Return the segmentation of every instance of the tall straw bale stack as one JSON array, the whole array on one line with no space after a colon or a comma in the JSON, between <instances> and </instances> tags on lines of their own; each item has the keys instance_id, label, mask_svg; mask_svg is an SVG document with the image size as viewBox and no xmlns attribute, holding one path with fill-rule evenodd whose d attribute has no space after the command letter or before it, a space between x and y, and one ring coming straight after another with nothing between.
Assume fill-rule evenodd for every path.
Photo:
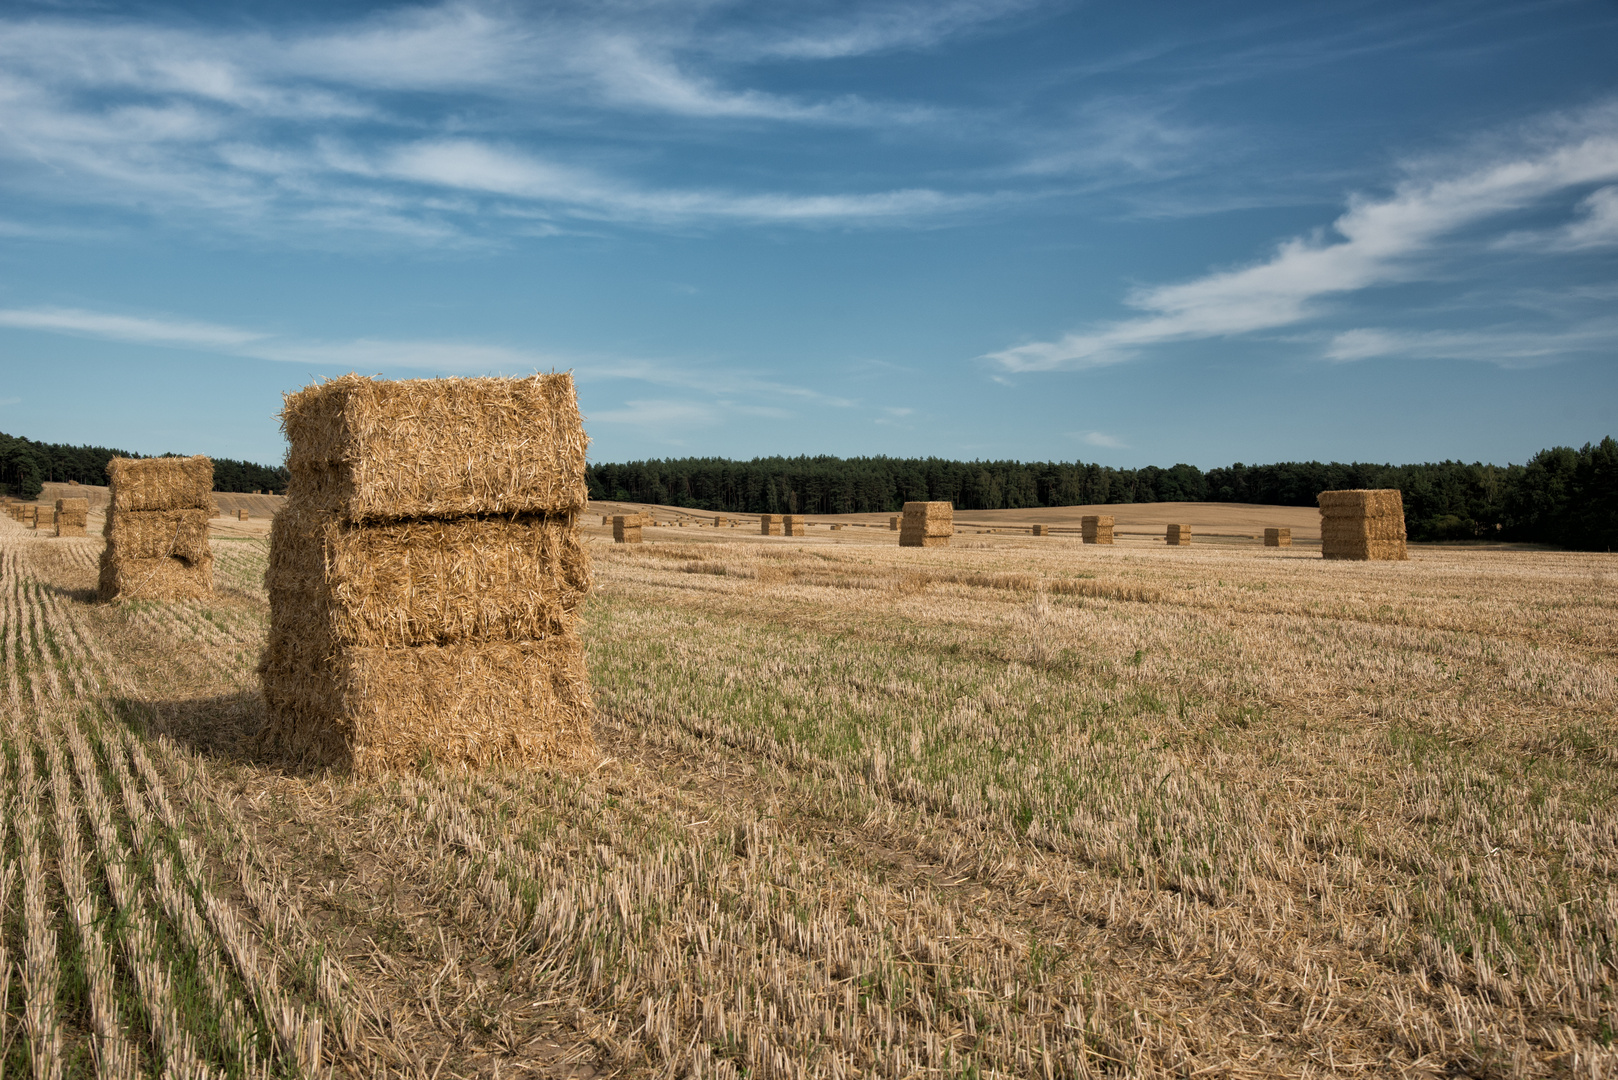
<instances>
[{"instance_id":1,"label":"tall straw bale stack","mask_svg":"<svg viewBox=\"0 0 1618 1080\"><path fill-rule=\"evenodd\" d=\"M596 760L589 689L576 616L592 582L588 555L578 528L584 505L584 434L570 375L522 379L452 379L383 383L350 375L288 396L282 418L290 443L287 504L271 523L270 632L259 668L270 716L259 740L272 749L365 774L431 761L467 764L580 764ZM641 514L614 517L614 538L640 531ZM422 452L398 431L420 429Z\"/></svg>"},{"instance_id":2,"label":"tall straw bale stack","mask_svg":"<svg viewBox=\"0 0 1618 1080\"><path fill-rule=\"evenodd\" d=\"M1407 559L1406 535L1401 492L1397 489L1358 489L1321 492L1318 497L1321 519L1323 557L1327 559L1397 561Z\"/></svg>"},{"instance_id":3,"label":"tall straw bale stack","mask_svg":"<svg viewBox=\"0 0 1618 1080\"><path fill-rule=\"evenodd\" d=\"M36 519L35 524L37 528L44 528L55 525L55 506L43 505L36 510Z\"/></svg>"},{"instance_id":4,"label":"tall straw bale stack","mask_svg":"<svg viewBox=\"0 0 1618 1080\"><path fill-rule=\"evenodd\" d=\"M1264 545L1268 547L1290 547L1292 543L1291 529L1287 527L1266 527L1264 531Z\"/></svg>"},{"instance_id":5,"label":"tall straw bale stack","mask_svg":"<svg viewBox=\"0 0 1618 1080\"><path fill-rule=\"evenodd\" d=\"M890 516L888 527L890 531L900 531L902 522L902 516L898 515Z\"/></svg>"},{"instance_id":6,"label":"tall straw bale stack","mask_svg":"<svg viewBox=\"0 0 1618 1080\"><path fill-rule=\"evenodd\" d=\"M1191 542L1192 531L1190 525L1178 524L1168 524L1166 532L1166 543L1171 546L1188 546Z\"/></svg>"},{"instance_id":7,"label":"tall straw bale stack","mask_svg":"<svg viewBox=\"0 0 1618 1080\"><path fill-rule=\"evenodd\" d=\"M613 537L615 543L623 543L638 544L643 542L642 527L642 519L640 515L617 515L612 517Z\"/></svg>"},{"instance_id":8,"label":"tall straw bale stack","mask_svg":"<svg viewBox=\"0 0 1618 1080\"><path fill-rule=\"evenodd\" d=\"M1051 535L1049 526L1044 524L1034 524L1031 528L1031 534L1035 536L1046 536Z\"/></svg>"},{"instance_id":9,"label":"tall straw bale stack","mask_svg":"<svg viewBox=\"0 0 1618 1080\"><path fill-rule=\"evenodd\" d=\"M30 504L24 507L22 520L25 525L31 528L37 527L37 522L39 510L39 506Z\"/></svg>"},{"instance_id":10,"label":"tall straw bale stack","mask_svg":"<svg viewBox=\"0 0 1618 1080\"><path fill-rule=\"evenodd\" d=\"M913 501L904 503L900 531L899 544L903 547L935 547L948 546L950 538L954 532L952 503L941 501Z\"/></svg>"},{"instance_id":11,"label":"tall straw bale stack","mask_svg":"<svg viewBox=\"0 0 1618 1080\"><path fill-rule=\"evenodd\" d=\"M102 600L151 599L184 599L210 595L213 585L213 559L207 536L207 523L217 507L212 491L212 460L198 456L189 458L113 459L108 463L109 500L102 531L108 542L101 557L99 589Z\"/></svg>"},{"instance_id":12,"label":"tall straw bale stack","mask_svg":"<svg viewBox=\"0 0 1618 1080\"><path fill-rule=\"evenodd\" d=\"M56 500L56 533L57 537L81 537L86 535L89 505L88 497L70 497Z\"/></svg>"},{"instance_id":13,"label":"tall straw bale stack","mask_svg":"<svg viewBox=\"0 0 1618 1080\"><path fill-rule=\"evenodd\" d=\"M1110 515L1086 515L1081 517L1081 538L1083 543L1113 545L1114 517Z\"/></svg>"},{"instance_id":14,"label":"tall straw bale stack","mask_svg":"<svg viewBox=\"0 0 1618 1080\"><path fill-rule=\"evenodd\" d=\"M782 533L786 536L805 536L807 523L804 517L800 515L789 514L782 516Z\"/></svg>"},{"instance_id":15,"label":"tall straw bale stack","mask_svg":"<svg viewBox=\"0 0 1618 1080\"><path fill-rule=\"evenodd\" d=\"M760 534L768 536L775 535L782 535L783 524L780 515L762 514L760 518Z\"/></svg>"}]
</instances>

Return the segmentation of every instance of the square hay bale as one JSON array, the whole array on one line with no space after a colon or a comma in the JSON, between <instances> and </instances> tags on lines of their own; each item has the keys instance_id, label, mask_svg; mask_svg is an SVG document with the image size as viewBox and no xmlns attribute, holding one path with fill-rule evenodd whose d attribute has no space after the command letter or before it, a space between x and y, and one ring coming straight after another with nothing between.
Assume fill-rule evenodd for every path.
<instances>
[{"instance_id":1,"label":"square hay bale","mask_svg":"<svg viewBox=\"0 0 1618 1080\"><path fill-rule=\"evenodd\" d=\"M55 510L53 506L41 506L36 509L35 524L35 528L43 528L49 526L53 526L55 522Z\"/></svg>"},{"instance_id":2,"label":"square hay bale","mask_svg":"<svg viewBox=\"0 0 1618 1080\"><path fill-rule=\"evenodd\" d=\"M899 545L909 547L923 547L946 546L954 531L952 503L939 501L927 502L912 501L904 503L900 532Z\"/></svg>"},{"instance_id":3,"label":"square hay bale","mask_svg":"<svg viewBox=\"0 0 1618 1080\"><path fill-rule=\"evenodd\" d=\"M414 767L428 758L439 764L481 766L500 764L589 766L597 759L591 724L591 701L581 639L572 634L540 640L501 640L404 647L353 647L325 654L292 637L272 638L259 667L270 718L258 741L307 762L346 767L361 775Z\"/></svg>"},{"instance_id":4,"label":"square hay bale","mask_svg":"<svg viewBox=\"0 0 1618 1080\"><path fill-rule=\"evenodd\" d=\"M132 558L176 557L193 562L208 558L211 553L208 536L208 511L201 509L162 511L108 511L104 519L103 533L116 548L121 557Z\"/></svg>"},{"instance_id":5,"label":"square hay bale","mask_svg":"<svg viewBox=\"0 0 1618 1080\"><path fill-rule=\"evenodd\" d=\"M240 521L245 521L249 520L249 512L245 509L237 509L237 519Z\"/></svg>"},{"instance_id":6,"label":"square hay bale","mask_svg":"<svg viewBox=\"0 0 1618 1080\"><path fill-rule=\"evenodd\" d=\"M100 598L104 601L129 600L170 600L200 598L211 595L213 590L213 557L192 561L174 557L140 558L113 554L110 546L103 554L98 581Z\"/></svg>"},{"instance_id":7,"label":"square hay bale","mask_svg":"<svg viewBox=\"0 0 1618 1080\"><path fill-rule=\"evenodd\" d=\"M55 508L57 524L61 525L65 524L83 529L87 524L89 508L89 501L87 497L70 497L56 500Z\"/></svg>"},{"instance_id":8,"label":"square hay bale","mask_svg":"<svg viewBox=\"0 0 1618 1080\"><path fill-rule=\"evenodd\" d=\"M890 516L888 527L890 531L901 531L902 515Z\"/></svg>"},{"instance_id":9,"label":"square hay bale","mask_svg":"<svg viewBox=\"0 0 1618 1080\"><path fill-rule=\"evenodd\" d=\"M287 464L293 476L288 497L351 522L476 514L567 513L584 510L589 499L584 477L586 439L570 374L563 373L520 379L487 378L381 381L349 374L286 396L281 420L290 445Z\"/></svg>"},{"instance_id":10,"label":"square hay bale","mask_svg":"<svg viewBox=\"0 0 1618 1080\"><path fill-rule=\"evenodd\" d=\"M1398 489L1357 489L1322 492L1318 498L1321 516L1322 554L1325 559L1395 561L1408 560L1402 494Z\"/></svg>"},{"instance_id":11,"label":"square hay bale","mask_svg":"<svg viewBox=\"0 0 1618 1080\"><path fill-rule=\"evenodd\" d=\"M612 518L613 538L615 543L629 543L638 544L643 542L642 529L642 519L640 515L617 515Z\"/></svg>"},{"instance_id":12,"label":"square hay bale","mask_svg":"<svg viewBox=\"0 0 1618 1080\"><path fill-rule=\"evenodd\" d=\"M274 517L271 526L271 557L265 576L266 589L281 599L272 613L272 632L333 648L357 646L397 647L465 641L548 638L570 633L593 580L589 558L578 529L569 517L422 519L359 527L343 524L330 515L290 507Z\"/></svg>"},{"instance_id":13,"label":"square hay bale","mask_svg":"<svg viewBox=\"0 0 1618 1080\"><path fill-rule=\"evenodd\" d=\"M140 511L198 509L212 509L215 504L213 493L213 466L210 458L200 456L142 459L112 458L108 464L110 511Z\"/></svg>"},{"instance_id":14,"label":"square hay bale","mask_svg":"<svg viewBox=\"0 0 1618 1080\"><path fill-rule=\"evenodd\" d=\"M1166 534L1166 543L1171 546L1188 546L1191 542L1192 531L1189 525L1179 524L1168 524Z\"/></svg>"},{"instance_id":15,"label":"square hay bale","mask_svg":"<svg viewBox=\"0 0 1618 1080\"><path fill-rule=\"evenodd\" d=\"M1292 543L1291 529L1287 527L1265 527L1263 539L1266 547L1290 547Z\"/></svg>"},{"instance_id":16,"label":"square hay bale","mask_svg":"<svg viewBox=\"0 0 1618 1080\"><path fill-rule=\"evenodd\" d=\"M764 514L760 516L760 534L768 536L777 535L782 535L783 523L780 515Z\"/></svg>"},{"instance_id":17,"label":"square hay bale","mask_svg":"<svg viewBox=\"0 0 1618 1080\"><path fill-rule=\"evenodd\" d=\"M782 535L803 537L806 533L807 522L801 515L782 515Z\"/></svg>"},{"instance_id":18,"label":"square hay bale","mask_svg":"<svg viewBox=\"0 0 1618 1080\"><path fill-rule=\"evenodd\" d=\"M1110 515L1086 515L1081 517L1081 538L1083 543L1113 545L1114 517Z\"/></svg>"},{"instance_id":19,"label":"square hay bale","mask_svg":"<svg viewBox=\"0 0 1618 1080\"><path fill-rule=\"evenodd\" d=\"M87 526L81 523L77 524L63 521L59 516L56 525L55 535L60 538L65 537L83 537L87 535Z\"/></svg>"},{"instance_id":20,"label":"square hay bale","mask_svg":"<svg viewBox=\"0 0 1618 1080\"><path fill-rule=\"evenodd\" d=\"M1046 536L1050 535L1050 527L1044 524L1035 524L1031 526L1031 534L1034 536Z\"/></svg>"}]
</instances>

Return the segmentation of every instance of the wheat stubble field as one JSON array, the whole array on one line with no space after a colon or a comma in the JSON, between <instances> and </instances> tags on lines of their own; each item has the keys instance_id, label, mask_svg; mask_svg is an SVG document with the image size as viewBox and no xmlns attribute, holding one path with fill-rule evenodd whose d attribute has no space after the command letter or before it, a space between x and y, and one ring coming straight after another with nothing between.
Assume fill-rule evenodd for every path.
<instances>
[{"instance_id":1,"label":"wheat stubble field","mask_svg":"<svg viewBox=\"0 0 1618 1080\"><path fill-rule=\"evenodd\" d=\"M100 539L50 540L0 519L0 692L3 696L0 1071L6 1076L1261 1076L1609 1076L1618 1073L1618 564L1611 556L1418 548L1409 564L1327 564L1311 552L1244 547L1094 549L1065 540L959 538L952 549L897 549L890 536L789 540L657 529L638 548L593 541L598 586L585 621L604 762L588 776L423 770L366 784L259 758L249 737L262 714L253 671L266 625L263 540L217 539L218 591L212 601L108 606L91 603Z\"/></svg>"}]
</instances>

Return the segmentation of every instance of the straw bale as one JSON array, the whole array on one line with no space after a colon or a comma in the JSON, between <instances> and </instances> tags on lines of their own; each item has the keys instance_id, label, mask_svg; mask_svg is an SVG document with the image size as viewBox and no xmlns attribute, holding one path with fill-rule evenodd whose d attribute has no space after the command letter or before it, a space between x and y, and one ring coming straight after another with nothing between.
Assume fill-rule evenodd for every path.
<instances>
[{"instance_id":1,"label":"straw bale","mask_svg":"<svg viewBox=\"0 0 1618 1080\"><path fill-rule=\"evenodd\" d=\"M55 524L55 510L53 506L41 506L37 508L35 522L37 527L42 527Z\"/></svg>"},{"instance_id":2,"label":"straw bale","mask_svg":"<svg viewBox=\"0 0 1618 1080\"><path fill-rule=\"evenodd\" d=\"M728 524L728 519L722 516L715 516L713 519L713 526L717 528L719 527L723 527Z\"/></svg>"},{"instance_id":3,"label":"straw bale","mask_svg":"<svg viewBox=\"0 0 1618 1080\"><path fill-rule=\"evenodd\" d=\"M616 515L612 519L614 543L642 543L642 515Z\"/></svg>"},{"instance_id":4,"label":"straw bale","mask_svg":"<svg viewBox=\"0 0 1618 1080\"><path fill-rule=\"evenodd\" d=\"M192 561L174 557L140 558L118 557L110 545L103 552L100 565L99 592L103 601L147 599L152 600L188 599L209 596L213 588L213 557Z\"/></svg>"},{"instance_id":5,"label":"straw bale","mask_svg":"<svg viewBox=\"0 0 1618 1080\"><path fill-rule=\"evenodd\" d=\"M922 547L947 546L948 539L954 532L952 503L936 501L930 502L911 501L904 504L901 520L899 544L904 547ZM938 540L944 543L926 543L927 540Z\"/></svg>"},{"instance_id":6,"label":"straw bale","mask_svg":"<svg viewBox=\"0 0 1618 1080\"><path fill-rule=\"evenodd\" d=\"M782 530L784 536L805 536L807 523L801 515L782 515Z\"/></svg>"},{"instance_id":7,"label":"straw bale","mask_svg":"<svg viewBox=\"0 0 1618 1080\"><path fill-rule=\"evenodd\" d=\"M901 516L896 515L889 518L889 531L900 531L902 520Z\"/></svg>"},{"instance_id":8,"label":"straw bale","mask_svg":"<svg viewBox=\"0 0 1618 1080\"><path fill-rule=\"evenodd\" d=\"M380 381L357 375L342 376L287 396L281 419L291 447L287 462L293 477L287 497L353 522L474 514L565 513L584 509L589 499L584 477L586 440L570 374L551 374L522 379L487 378Z\"/></svg>"},{"instance_id":9,"label":"straw bale","mask_svg":"<svg viewBox=\"0 0 1618 1080\"><path fill-rule=\"evenodd\" d=\"M1322 492L1318 498L1321 513L1322 554L1325 559L1401 561L1408 558L1401 491L1394 489L1358 489Z\"/></svg>"},{"instance_id":10,"label":"straw bale","mask_svg":"<svg viewBox=\"0 0 1618 1080\"><path fill-rule=\"evenodd\" d=\"M264 582L273 599L271 634L337 646L399 646L502 639L536 639L571 632L592 580L589 556L570 517L432 519L363 527L345 526L330 516L291 507L276 515L271 524L271 555Z\"/></svg>"},{"instance_id":11,"label":"straw bale","mask_svg":"<svg viewBox=\"0 0 1618 1080\"><path fill-rule=\"evenodd\" d=\"M1045 536L1050 535L1050 526L1043 524L1034 524L1032 527L1032 535L1037 536Z\"/></svg>"},{"instance_id":12,"label":"straw bale","mask_svg":"<svg viewBox=\"0 0 1618 1080\"><path fill-rule=\"evenodd\" d=\"M1264 544L1268 547L1288 547L1292 545L1291 529L1287 527L1267 527L1264 531Z\"/></svg>"},{"instance_id":13,"label":"straw bale","mask_svg":"<svg viewBox=\"0 0 1618 1080\"><path fill-rule=\"evenodd\" d=\"M1189 525L1179 524L1168 524L1166 532L1166 544L1173 546L1188 546L1191 542L1192 531Z\"/></svg>"},{"instance_id":14,"label":"straw bale","mask_svg":"<svg viewBox=\"0 0 1618 1080\"><path fill-rule=\"evenodd\" d=\"M762 514L760 518L761 535L782 535L783 524L780 515Z\"/></svg>"},{"instance_id":15,"label":"straw bale","mask_svg":"<svg viewBox=\"0 0 1618 1080\"><path fill-rule=\"evenodd\" d=\"M582 642L572 634L538 640L486 641L398 648L356 647L325 654L294 638L273 638L259 667L270 718L258 737L261 746L314 763L345 766L362 775L416 766L426 758L447 765L590 765L598 759L591 727L591 705Z\"/></svg>"},{"instance_id":16,"label":"straw bale","mask_svg":"<svg viewBox=\"0 0 1618 1080\"><path fill-rule=\"evenodd\" d=\"M129 511L212 509L215 504L213 494L213 464L209 458L200 455L186 458L133 459L114 457L108 463L110 510Z\"/></svg>"},{"instance_id":17,"label":"straw bale","mask_svg":"<svg viewBox=\"0 0 1618 1080\"><path fill-rule=\"evenodd\" d=\"M178 557L192 562L209 557L208 511L201 509L163 511L108 511L102 528L110 548L123 558L145 558Z\"/></svg>"},{"instance_id":18,"label":"straw bale","mask_svg":"<svg viewBox=\"0 0 1618 1080\"><path fill-rule=\"evenodd\" d=\"M89 501L87 497L69 497L56 500L55 507L59 522L65 514L70 520L74 518L87 519L89 508ZM80 520L81 525L84 520Z\"/></svg>"},{"instance_id":19,"label":"straw bale","mask_svg":"<svg viewBox=\"0 0 1618 1080\"><path fill-rule=\"evenodd\" d=\"M1081 517L1081 534L1082 542L1088 544L1102 544L1109 545L1114 542L1113 535L1115 519L1110 515L1086 515Z\"/></svg>"},{"instance_id":20,"label":"straw bale","mask_svg":"<svg viewBox=\"0 0 1618 1080\"><path fill-rule=\"evenodd\" d=\"M55 536L60 537L83 537L87 535L87 526L83 523L69 523L58 519Z\"/></svg>"}]
</instances>

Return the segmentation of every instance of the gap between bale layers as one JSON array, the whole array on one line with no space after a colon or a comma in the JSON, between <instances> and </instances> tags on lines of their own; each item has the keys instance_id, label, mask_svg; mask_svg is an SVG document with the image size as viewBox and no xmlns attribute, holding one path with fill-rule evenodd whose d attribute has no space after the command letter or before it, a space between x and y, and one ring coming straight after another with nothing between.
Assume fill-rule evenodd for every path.
<instances>
[{"instance_id":1,"label":"gap between bale layers","mask_svg":"<svg viewBox=\"0 0 1618 1080\"><path fill-rule=\"evenodd\" d=\"M272 641L259 667L270 717L257 739L263 747L314 764L348 767L363 775L416 766L429 756L436 764L589 766L598 759L591 726L591 708L582 642L570 634L537 641L495 641L393 648L352 648L326 656L304 641Z\"/></svg>"},{"instance_id":2,"label":"gap between bale layers","mask_svg":"<svg viewBox=\"0 0 1618 1080\"><path fill-rule=\"evenodd\" d=\"M213 463L205 455L186 458L134 459L115 457L108 462L107 473L109 480L109 511L150 511L196 509L214 510L215 504L213 493Z\"/></svg>"},{"instance_id":3,"label":"gap between bale layers","mask_svg":"<svg viewBox=\"0 0 1618 1080\"><path fill-rule=\"evenodd\" d=\"M399 646L501 639L540 639L570 632L593 580L589 557L572 516L407 521L383 525L345 526L326 515L288 508L273 518L270 560L264 581L271 597L271 637L286 633L328 649L349 646Z\"/></svg>"},{"instance_id":4,"label":"gap between bale layers","mask_svg":"<svg viewBox=\"0 0 1618 1080\"><path fill-rule=\"evenodd\" d=\"M307 509L328 511L350 522L475 514L566 513L583 510L589 499L584 477L586 440L570 374L551 374L522 379L485 378L378 381L356 375L343 376L287 396L281 420L290 444L291 496Z\"/></svg>"}]
</instances>

